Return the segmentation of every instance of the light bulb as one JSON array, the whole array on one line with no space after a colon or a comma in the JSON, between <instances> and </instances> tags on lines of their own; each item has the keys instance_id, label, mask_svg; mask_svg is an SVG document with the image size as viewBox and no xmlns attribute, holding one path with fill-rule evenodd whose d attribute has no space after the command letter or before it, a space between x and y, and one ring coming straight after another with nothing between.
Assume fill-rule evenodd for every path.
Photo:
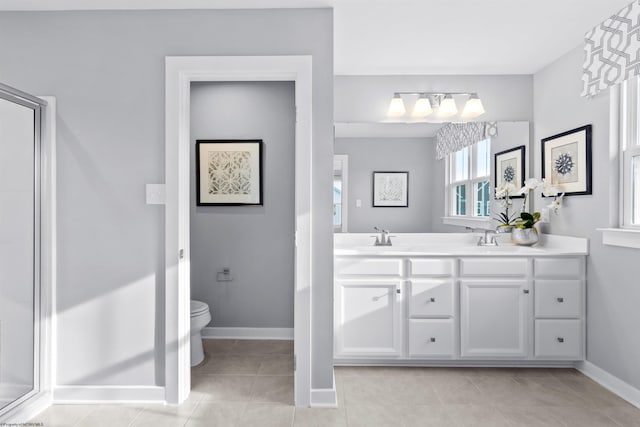
<instances>
[{"instance_id":1,"label":"light bulb","mask_svg":"<svg viewBox=\"0 0 640 427\"><path fill-rule=\"evenodd\" d=\"M466 102L463 110L462 117L474 118L479 116L485 113L485 111L481 100L477 94L472 94Z\"/></svg>"},{"instance_id":2,"label":"light bulb","mask_svg":"<svg viewBox=\"0 0 640 427\"><path fill-rule=\"evenodd\" d=\"M400 95L396 93L392 99L390 103L387 115L391 117L398 117L404 115L406 111L403 100Z\"/></svg>"},{"instance_id":3,"label":"light bulb","mask_svg":"<svg viewBox=\"0 0 640 427\"><path fill-rule=\"evenodd\" d=\"M412 113L412 117L425 117L431 114L433 111L429 98L426 94L421 94L417 100L414 106Z\"/></svg>"},{"instance_id":4,"label":"light bulb","mask_svg":"<svg viewBox=\"0 0 640 427\"><path fill-rule=\"evenodd\" d=\"M457 114L458 110L454 99L451 94L446 94L442 100L441 100L439 109L438 114L441 117L450 117Z\"/></svg>"}]
</instances>

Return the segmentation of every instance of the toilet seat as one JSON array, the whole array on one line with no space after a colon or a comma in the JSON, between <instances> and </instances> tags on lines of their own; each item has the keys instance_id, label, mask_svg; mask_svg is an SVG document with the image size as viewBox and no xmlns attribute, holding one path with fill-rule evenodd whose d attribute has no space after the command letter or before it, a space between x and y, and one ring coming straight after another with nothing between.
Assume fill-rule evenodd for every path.
<instances>
[{"instance_id":1,"label":"toilet seat","mask_svg":"<svg viewBox=\"0 0 640 427\"><path fill-rule=\"evenodd\" d=\"M209 311L209 307L206 303L199 301L195 300L191 300L190 305L190 313L191 317L201 315Z\"/></svg>"}]
</instances>

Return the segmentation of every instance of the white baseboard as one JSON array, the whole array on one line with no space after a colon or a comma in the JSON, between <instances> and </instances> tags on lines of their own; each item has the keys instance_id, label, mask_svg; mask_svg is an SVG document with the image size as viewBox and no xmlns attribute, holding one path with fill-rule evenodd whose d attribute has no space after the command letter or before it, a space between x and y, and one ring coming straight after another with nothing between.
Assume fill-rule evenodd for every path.
<instances>
[{"instance_id":1,"label":"white baseboard","mask_svg":"<svg viewBox=\"0 0 640 427\"><path fill-rule=\"evenodd\" d=\"M154 386L91 386L55 386L53 393L53 403L57 404L66 403L77 403L126 402L165 402L165 391L164 387Z\"/></svg>"},{"instance_id":2,"label":"white baseboard","mask_svg":"<svg viewBox=\"0 0 640 427\"><path fill-rule=\"evenodd\" d=\"M25 423L36 416L47 408L52 405L52 396L50 392L42 392L11 410L6 414L0 417L0 425L19 425Z\"/></svg>"},{"instance_id":3,"label":"white baseboard","mask_svg":"<svg viewBox=\"0 0 640 427\"><path fill-rule=\"evenodd\" d=\"M335 378L335 374L334 372L333 381L333 387L329 389L311 389L310 394L310 406L318 408L334 408L338 407L337 399L337 395Z\"/></svg>"},{"instance_id":4,"label":"white baseboard","mask_svg":"<svg viewBox=\"0 0 640 427\"><path fill-rule=\"evenodd\" d=\"M575 364L576 369L602 386L620 397L636 407L640 408L640 390L625 382L590 362L584 361Z\"/></svg>"},{"instance_id":5,"label":"white baseboard","mask_svg":"<svg viewBox=\"0 0 640 427\"><path fill-rule=\"evenodd\" d=\"M235 327L205 327L201 332L202 338L219 339L260 339L283 340L293 340L294 336L294 328L257 328Z\"/></svg>"}]
</instances>

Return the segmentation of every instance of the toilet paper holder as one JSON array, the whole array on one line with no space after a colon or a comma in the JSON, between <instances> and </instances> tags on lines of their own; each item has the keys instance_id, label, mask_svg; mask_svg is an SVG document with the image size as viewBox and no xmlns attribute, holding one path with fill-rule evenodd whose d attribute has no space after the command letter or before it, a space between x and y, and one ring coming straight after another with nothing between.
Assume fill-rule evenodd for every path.
<instances>
[{"instance_id":1,"label":"toilet paper holder","mask_svg":"<svg viewBox=\"0 0 640 427\"><path fill-rule=\"evenodd\" d=\"M221 271L218 271L216 275L216 281L221 282L229 282L233 281L233 277L231 277L230 268L225 268Z\"/></svg>"}]
</instances>

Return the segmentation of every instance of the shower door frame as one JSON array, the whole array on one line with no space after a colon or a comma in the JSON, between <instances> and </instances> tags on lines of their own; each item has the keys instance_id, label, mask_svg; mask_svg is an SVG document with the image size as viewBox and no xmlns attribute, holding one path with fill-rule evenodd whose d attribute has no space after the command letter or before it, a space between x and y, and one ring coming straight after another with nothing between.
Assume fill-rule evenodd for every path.
<instances>
[{"instance_id":1,"label":"shower door frame","mask_svg":"<svg viewBox=\"0 0 640 427\"><path fill-rule=\"evenodd\" d=\"M23 422L52 404L52 387L54 383L52 364L53 360L54 309L55 281L55 198L55 97L37 97L9 86L0 83L0 98L34 110L34 274L33 303L34 315L33 366L33 390L18 398L0 410L0 422L6 423Z\"/></svg>"}]
</instances>

